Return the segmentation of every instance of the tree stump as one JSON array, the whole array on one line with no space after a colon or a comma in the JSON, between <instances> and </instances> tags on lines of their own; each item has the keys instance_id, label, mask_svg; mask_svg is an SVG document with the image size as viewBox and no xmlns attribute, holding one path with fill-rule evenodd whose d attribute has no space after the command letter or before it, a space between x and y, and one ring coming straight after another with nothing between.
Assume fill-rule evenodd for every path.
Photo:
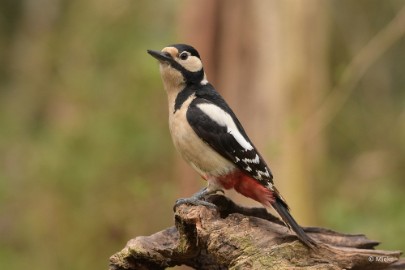
<instances>
[{"instance_id":1,"label":"tree stump","mask_svg":"<svg viewBox=\"0 0 405 270\"><path fill-rule=\"evenodd\" d=\"M277 218L269 213L263 208L247 208L239 206L227 198L221 195L211 195L207 200L217 205L218 209L189 205L180 205L175 212L175 226L166 229L149 236L140 236L130 240L123 250L113 255L110 259L110 270L161 269L177 265L187 265L197 269L310 269L405 269L405 259L399 259L401 252L397 251L386 251L373 249L380 243L368 239L363 235L352 235L335 232L324 228L308 227L303 229L318 242L318 246L313 249L304 246L290 230Z\"/></svg>"}]
</instances>

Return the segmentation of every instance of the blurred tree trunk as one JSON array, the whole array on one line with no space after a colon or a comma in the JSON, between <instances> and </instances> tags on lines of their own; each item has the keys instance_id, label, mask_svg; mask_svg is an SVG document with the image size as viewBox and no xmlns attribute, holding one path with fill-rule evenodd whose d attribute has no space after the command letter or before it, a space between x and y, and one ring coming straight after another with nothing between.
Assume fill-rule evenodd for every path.
<instances>
[{"instance_id":1,"label":"blurred tree trunk","mask_svg":"<svg viewBox=\"0 0 405 270\"><path fill-rule=\"evenodd\" d=\"M302 131L305 118L317 103L327 85L326 33L327 27L327 3L321 0L299 1L254 1L232 0L221 1L211 0L185 1L179 13L181 17L179 22L180 42L189 43L195 46L201 53L209 80L225 97L240 119L252 140L268 161L275 176L275 182L291 206L294 215L302 224L310 224L314 222L314 213L312 187L313 169L322 150L323 141L322 134L310 138ZM189 187L190 169L183 169L181 181L183 186ZM196 181L194 190L198 189ZM187 189L187 194L193 193Z\"/></svg>"},{"instance_id":2,"label":"blurred tree trunk","mask_svg":"<svg viewBox=\"0 0 405 270\"><path fill-rule=\"evenodd\" d=\"M15 35L12 40L10 48L7 54L7 58L4 64L9 67L10 84L8 88L13 89L8 96L9 100L5 105L6 109L13 112L13 118L15 122L20 121L21 127L30 127L35 126L44 113L44 108L51 90L48 86L51 74L52 66L50 59L51 58L49 48L52 41L52 35L55 28L55 23L60 11L60 1L45 0L41 0L40 4L48 8L38 8L38 4L34 1L22 1L21 6L21 13L19 21L14 22L16 25Z\"/></svg>"}]
</instances>

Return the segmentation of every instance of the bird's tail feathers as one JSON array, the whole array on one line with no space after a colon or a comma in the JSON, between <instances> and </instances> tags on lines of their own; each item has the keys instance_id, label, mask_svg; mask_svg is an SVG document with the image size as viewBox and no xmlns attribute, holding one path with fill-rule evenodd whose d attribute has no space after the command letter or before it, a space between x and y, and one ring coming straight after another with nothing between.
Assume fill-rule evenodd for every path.
<instances>
[{"instance_id":1,"label":"bird's tail feathers","mask_svg":"<svg viewBox=\"0 0 405 270\"><path fill-rule=\"evenodd\" d=\"M274 195L275 195L275 199L274 200L271 204L274 209L275 209L282 219L285 224L296 233L297 237L307 246L311 248L312 248L317 245L316 244L313 239L312 239L306 234L302 228L295 220L290 214L288 205L286 203L278 193L277 190Z\"/></svg>"}]
</instances>

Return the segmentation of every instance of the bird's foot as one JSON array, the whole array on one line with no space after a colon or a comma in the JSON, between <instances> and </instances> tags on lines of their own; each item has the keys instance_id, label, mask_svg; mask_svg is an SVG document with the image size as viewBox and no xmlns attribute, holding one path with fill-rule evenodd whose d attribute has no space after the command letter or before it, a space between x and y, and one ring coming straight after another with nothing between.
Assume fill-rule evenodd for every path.
<instances>
[{"instance_id":1,"label":"bird's foot","mask_svg":"<svg viewBox=\"0 0 405 270\"><path fill-rule=\"evenodd\" d=\"M220 189L214 190L210 190L206 187L205 187L191 197L189 198L181 198L177 200L173 208L174 212L175 211L177 207L183 204L190 204L198 206L198 205L202 205L207 207L216 208L218 207L215 204L208 202L204 200L206 196L217 193L218 191L224 193L224 191Z\"/></svg>"},{"instance_id":2,"label":"bird's foot","mask_svg":"<svg viewBox=\"0 0 405 270\"><path fill-rule=\"evenodd\" d=\"M207 206L205 207L217 208L217 206L215 204L202 200L192 197L188 198L181 198L177 200L174 206L174 211L175 211L177 207L183 204L189 204L197 206L200 205Z\"/></svg>"},{"instance_id":3,"label":"bird's foot","mask_svg":"<svg viewBox=\"0 0 405 270\"><path fill-rule=\"evenodd\" d=\"M202 200L200 199L204 199L208 196L214 194L218 192L225 194L225 192L221 189L215 189L211 190L207 188L209 187L205 187L193 195L192 194L192 198L196 198Z\"/></svg>"}]
</instances>

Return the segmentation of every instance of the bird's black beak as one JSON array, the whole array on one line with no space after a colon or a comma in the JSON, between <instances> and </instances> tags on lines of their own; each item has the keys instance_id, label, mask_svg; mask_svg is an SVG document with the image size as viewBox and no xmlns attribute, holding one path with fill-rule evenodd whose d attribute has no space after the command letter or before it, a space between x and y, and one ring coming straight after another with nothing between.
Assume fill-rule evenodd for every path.
<instances>
[{"instance_id":1,"label":"bird's black beak","mask_svg":"<svg viewBox=\"0 0 405 270\"><path fill-rule=\"evenodd\" d=\"M151 50L147 50L148 53L155 58L161 62L166 62L171 63L173 60L169 53L165 53L160 51Z\"/></svg>"}]
</instances>

